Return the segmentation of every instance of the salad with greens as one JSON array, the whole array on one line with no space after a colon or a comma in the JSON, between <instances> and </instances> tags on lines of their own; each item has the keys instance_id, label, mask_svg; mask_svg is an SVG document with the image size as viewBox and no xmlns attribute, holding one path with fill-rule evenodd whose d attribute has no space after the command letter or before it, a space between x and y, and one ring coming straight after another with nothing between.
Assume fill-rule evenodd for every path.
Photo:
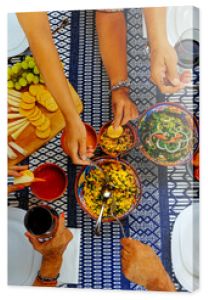
<instances>
[{"instance_id":1,"label":"salad with greens","mask_svg":"<svg viewBox=\"0 0 208 300\"><path fill-rule=\"evenodd\" d=\"M181 111L177 112L177 108L174 108L172 112L171 109L169 109L154 111L142 118L139 127L139 133L140 139L142 143L143 149L147 157L148 157L157 163L164 165L168 165L175 164L182 161L187 159L190 154L193 150L193 122L192 118L188 114L184 115Z\"/></svg>"}]
</instances>

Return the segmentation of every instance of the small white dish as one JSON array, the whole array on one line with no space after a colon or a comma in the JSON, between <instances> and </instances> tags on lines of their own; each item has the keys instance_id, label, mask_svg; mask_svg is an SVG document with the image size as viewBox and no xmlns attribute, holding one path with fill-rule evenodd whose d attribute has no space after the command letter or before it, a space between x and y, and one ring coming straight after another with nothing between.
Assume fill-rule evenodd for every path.
<instances>
[{"instance_id":1,"label":"small white dish","mask_svg":"<svg viewBox=\"0 0 208 300\"><path fill-rule=\"evenodd\" d=\"M8 57L12 57L22 53L23 52L27 49L29 45L27 39L23 30L19 23L19 22L15 13L9 13L8 16Z\"/></svg>"},{"instance_id":2,"label":"small white dish","mask_svg":"<svg viewBox=\"0 0 208 300\"><path fill-rule=\"evenodd\" d=\"M42 257L38 252L34 250L24 234L26 230L24 226L24 217L26 213L25 210L9 207L8 210L8 285L27 286L31 286L36 278L37 273L40 268ZM66 283L74 284L78 284L79 274L79 264L80 242L80 229L69 228L73 235L72 241L68 244L67 248L64 253L62 266L60 272L60 276L58 282L59 284Z\"/></svg>"},{"instance_id":3,"label":"small white dish","mask_svg":"<svg viewBox=\"0 0 208 300\"><path fill-rule=\"evenodd\" d=\"M172 234L171 247L171 253L173 269L177 278L183 287L187 290L191 292L195 290L199 287L199 204L192 204L181 212L177 218L175 222Z\"/></svg>"}]
</instances>

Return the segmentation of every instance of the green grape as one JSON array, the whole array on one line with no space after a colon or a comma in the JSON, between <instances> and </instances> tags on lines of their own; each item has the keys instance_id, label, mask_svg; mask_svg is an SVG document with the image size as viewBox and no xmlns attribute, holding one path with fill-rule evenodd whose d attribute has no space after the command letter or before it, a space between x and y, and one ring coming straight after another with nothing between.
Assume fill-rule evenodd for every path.
<instances>
[{"instance_id":1,"label":"green grape","mask_svg":"<svg viewBox=\"0 0 208 300\"><path fill-rule=\"evenodd\" d=\"M34 74L38 75L39 74L40 74L39 70L36 65L33 70Z\"/></svg>"},{"instance_id":2,"label":"green grape","mask_svg":"<svg viewBox=\"0 0 208 300\"><path fill-rule=\"evenodd\" d=\"M34 84L38 84L39 82L39 77L38 76L34 76L33 82Z\"/></svg>"},{"instance_id":3,"label":"green grape","mask_svg":"<svg viewBox=\"0 0 208 300\"><path fill-rule=\"evenodd\" d=\"M32 60L28 62L28 65L30 69L33 69L35 66L35 62Z\"/></svg>"},{"instance_id":4,"label":"green grape","mask_svg":"<svg viewBox=\"0 0 208 300\"><path fill-rule=\"evenodd\" d=\"M24 61L27 62L29 62L30 61L32 57L30 56L26 56Z\"/></svg>"},{"instance_id":5,"label":"green grape","mask_svg":"<svg viewBox=\"0 0 208 300\"><path fill-rule=\"evenodd\" d=\"M28 72L24 71L22 74L22 76L25 80L27 78Z\"/></svg>"},{"instance_id":6,"label":"green grape","mask_svg":"<svg viewBox=\"0 0 208 300\"><path fill-rule=\"evenodd\" d=\"M15 88L16 90L20 90L21 89L21 85L17 82L15 84Z\"/></svg>"},{"instance_id":7,"label":"green grape","mask_svg":"<svg viewBox=\"0 0 208 300\"><path fill-rule=\"evenodd\" d=\"M22 63L20 62L19 62L15 64L17 65L15 66L17 66L20 71L22 67Z\"/></svg>"},{"instance_id":8,"label":"green grape","mask_svg":"<svg viewBox=\"0 0 208 300\"><path fill-rule=\"evenodd\" d=\"M10 89L14 88L14 84L10 79L8 82L8 88Z\"/></svg>"},{"instance_id":9,"label":"green grape","mask_svg":"<svg viewBox=\"0 0 208 300\"><path fill-rule=\"evenodd\" d=\"M29 73L28 73L26 77L26 78L28 82L28 83L32 83L33 81L35 76L33 75L35 74Z\"/></svg>"},{"instance_id":10,"label":"green grape","mask_svg":"<svg viewBox=\"0 0 208 300\"><path fill-rule=\"evenodd\" d=\"M41 83L45 83L45 82L41 77L40 82Z\"/></svg>"},{"instance_id":11,"label":"green grape","mask_svg":"<svg viewBox=\"0 0 208 300\"><path fill-rule=\"evenodd\" d=\"M16 64L12 66L12 72L17 75L19 73L19 69L17 65Z\"/></svg>"},{"instance_id":12,"label":"green grape","mask_svg":"<svg viewBox=\"0 0 208 300\"><path fill-rule=\"evenodd\" d=\"M24 60L21 64L22 68L25 70L29 69L27 68L29 67L27 62L25 61Z\"/></svg>"},{"instance_id":13,"label":"green grape","mask_svg":"<svg viewBox=\"0 0 208 300\"><path fill-rule=\"evenodd\" d=\"M40 75L40 83L45 83L45 82L41 74Z\"/></svg>"},{"instance_id":14,"label":"green grape","mask_svg":"<svg viewBox=\"0 0 208 300\"><path fill-rule=\"evenodd\" d=\"M20 85L20 86L24 87L27 86L27 80L21 77L18 82Z\"/></svg>"},{"instance_id":15,"label":"green grape","mask_svg":"<svg viewBox=\"0 0 208 300\"><path fill-rule=\"evenodd\" d=\"M8 72L7 70L8 78L8 80L10 80L12 76L12 70L9 66L8 68Z\"/></svg>"}]
</instances>

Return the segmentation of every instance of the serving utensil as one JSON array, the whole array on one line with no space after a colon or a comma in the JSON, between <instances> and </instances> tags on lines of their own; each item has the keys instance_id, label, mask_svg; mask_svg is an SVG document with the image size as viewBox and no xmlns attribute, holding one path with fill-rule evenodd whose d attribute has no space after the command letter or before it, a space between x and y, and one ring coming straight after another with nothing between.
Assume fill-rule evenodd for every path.
<instances>
[{"instance_id":1,"label":"serving utensil","mask_svg":"<svg viewBox=\"0 0 208 300\"><path fill-rule=\"evenodd\" d=\"M126 236L123 224L122 223L119 219L114 213L116 206L115 200L116 199L112 198L112 203L110 209L112 217L117 221L120 227L123 237L125 238Z\"/></svg>"},{"instance_id":2,"label":"serving utensil","mask_svg":"<svg viewBox=\"0 0 208 300\"><path fill-rule=\"evenodd\" d=\"M95 234L96 236L100 236L101 232L101 228L103 212L104 212L105 205L107 201L110 197L111 196L111 192L108 187L109 186L104 186L102 190L103 202L101 210L95 226Z\"/></svg>"}]
</instances>

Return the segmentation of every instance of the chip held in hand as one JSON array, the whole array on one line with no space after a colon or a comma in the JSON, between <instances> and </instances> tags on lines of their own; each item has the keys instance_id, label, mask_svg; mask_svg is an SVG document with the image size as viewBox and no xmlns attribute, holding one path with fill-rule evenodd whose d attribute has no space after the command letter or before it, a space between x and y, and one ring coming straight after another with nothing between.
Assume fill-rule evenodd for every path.
<instances>
[{"instance_id":1,"label":"chip held in hand","mask_svg":"<svg viewBox=\"0 0 208 300\"><path fill-rule=\"evenodd\" d=\"M30 170L25 170L21 172L21 176L19 177L14 177L14 183L15 185L20 184L32 183L34 179L34 175L32 171Z\"/></svg>"},{"instance_id":2,"label":"chip held in hand","mask_svg":"<svg viewBox=\"0 0 208 300\"><path fill-rule=\"evenodd\" d=\"M123 133L123 128L124 127L120 126L115 129L112 125L110 125L107 130L107 133L108 137L115 139L120 137Z\"/></svg>"}]
</instances>

